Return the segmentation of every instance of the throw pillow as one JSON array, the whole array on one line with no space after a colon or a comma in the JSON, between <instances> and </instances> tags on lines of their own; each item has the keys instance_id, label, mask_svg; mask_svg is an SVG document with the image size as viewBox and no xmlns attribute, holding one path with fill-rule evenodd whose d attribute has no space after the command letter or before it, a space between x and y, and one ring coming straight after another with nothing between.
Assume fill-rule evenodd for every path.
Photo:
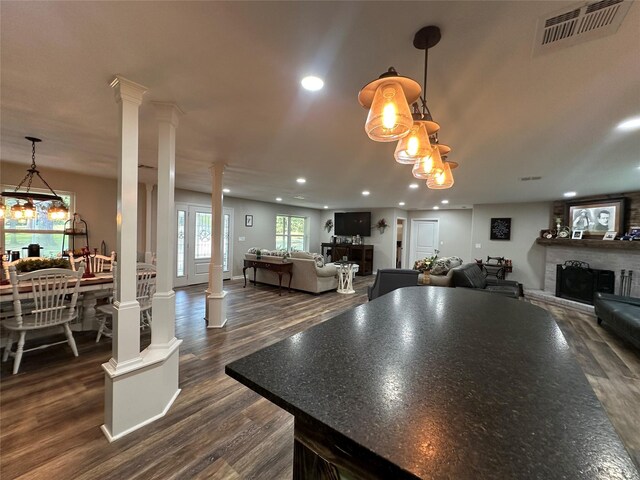
<instances>
[{"instance_id":1,"label":"throw pillow","mask_svg":"<svg viewBox=\"0 0 640 480\"><path fill-rule=\"evenodd\" d=\"M436 259L431 269L431 275L444 275L449 272L449 270L458 266L462 264L462 259L459 257L454 256L450 257L444 257Z\"/></svg>"},{"instance_id":2,"label":"throw pillow","mask_svg":"<svg viewBox=\"0 0 640 480\"><path fill-rule=\"evenodd\" d=\"M313 255L313 259L315 260L316 266L320 268L325 266L324 258L321 254L315 253L311 255Z\"/></svg>"},{"instance_id":3,"label":"throw pillow","mask_svg":"<svg viewBox=\"0 0 640 480\"><path fill-rule=\"evenodd\" d=\"M257 250L257 248L256 247L253 247L249 248L249 249L247 253L252 254L256 254Z\"/></svg>"}]
</instances>

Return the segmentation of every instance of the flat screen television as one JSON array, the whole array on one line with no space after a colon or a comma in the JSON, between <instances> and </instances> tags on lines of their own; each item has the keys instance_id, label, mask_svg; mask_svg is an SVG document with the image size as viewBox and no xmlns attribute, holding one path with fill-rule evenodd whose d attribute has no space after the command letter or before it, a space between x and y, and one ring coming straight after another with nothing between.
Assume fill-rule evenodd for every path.
<instances>
[{"instance_id":1,"label":"flat screen television","mask_svg":"<svg viewBox=\"0 0 640 480\"><path fill-rule=\"evenodd\" d=\"M358 235L363 236L371 236L371 212L346 212L344 213L335 213L334 225L335 229L335 234L339 236L353 236Z\"/></svg>"}]
</instances>

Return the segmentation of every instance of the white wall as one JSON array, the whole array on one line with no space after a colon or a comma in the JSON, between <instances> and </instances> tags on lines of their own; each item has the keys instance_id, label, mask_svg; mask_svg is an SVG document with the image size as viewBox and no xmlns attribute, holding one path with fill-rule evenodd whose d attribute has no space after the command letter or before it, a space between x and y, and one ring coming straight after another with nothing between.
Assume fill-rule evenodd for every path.
<instances>
[{"instance_id":1,"label":"white wall","mask_svg":"<svg viewBox=\"0 0 640 480\"><path fill-rule=\"evenodd\" d=\"M373 270L375 273L378 269L391 268L395 268L395 263L396 241L395 235L396 229L395 225L399 216L405 218L409 217L406 211L393 208L379 208L377 209L330 210L320 210L320 234L321 242L331 242L331 237L336 234L333 229L329 234L324 228L325 222L329 219L334 220L334 214L337 212L343 212L370 211L372 226L371 235L363 238L363 244L374 245L374 255ZM383 217L389 226L382 235L376 227L376 223Z\"/></svg>"},{"instance_id":2,"label":"white wall","mask_svg":"<svg viewBox=\"0 0 640 480\"><path fill-rule=\"evenodd\" d=\"M262 202L224 196L223 207L233 208L233 247L232 276L238 276L242 274L244 255L249 248L254 247L269 249L275 249L275 217L279 214L304 216L308 218L308 226L309 252L320 252L320 233L321 227L319 210L285 205L274 203ZM202 205L211 205L211 195L192 191L177 189L175 193L175 201L189 204ZM245 215L253 215L253 227L245 227ZM244 236L243 242L239 239Z\"/></svg>"},{"instance_id":3,"label":"white wall","mask_svg":"<svg viewBox=\"0 0 640 480\"><path fill-rule=\"evenodd\" d=\"M439 257L457 256L462 258L465 263L473 261L471 251L472 210L468 209L461 209L459 210L435 210L413 211L409 212L409 216L407 242L409 247L410 243L411 225L411 220L424 219L437 219L439 222ZM408 265L409 269L413 265Z\"/></svg>"},{"instance_id":4,"label":"white wall","mask_svg":"<svg viewBox=\"0 0 640 480\"><path fill-rule=\"evenodd\" d=\"M486 260L486 256L502 256L513 261L513 273L508 275L508 279L518 281L529 289L542 289L544 281L545 267L545 248L534 243L539 236L540 230L548 228L552 206L550 202L533 203L495 204L474 205L473 209L472 230L472 252L474 258ZM490 218L505 218L511 218L511 240L490 240Z\"/></svg>"}]
</instances>

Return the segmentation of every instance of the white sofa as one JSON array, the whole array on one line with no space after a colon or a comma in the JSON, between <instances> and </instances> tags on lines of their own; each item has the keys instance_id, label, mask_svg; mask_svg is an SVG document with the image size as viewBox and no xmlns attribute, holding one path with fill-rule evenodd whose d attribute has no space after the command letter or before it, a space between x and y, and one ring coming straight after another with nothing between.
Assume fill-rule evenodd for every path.
<instances>
[{"instance_id":1,"label":"white sofa","mask_svg":"<svg viewBox=\"0 0 640 480\"><path fill-rule=\"evenodd\" d=\"M312 293L319 293L336 289L338 284L336 265L328 264L322 267L317 267L316 262L310 254L303 252L292 252L291 257L286 260L279 256L275 256L263 255L260 260L265 262L280 263L284 261L293 262L291 288ZM278 286L279 282L278 275L274 272L264 269L257 269L256 276L257 282ZM253 269L251 268L246 271L247 281L253 280ZM245 253L245 259L252 260L257 260L256 254ZM283 275L282 282L285 289L288 285L288 275Z\"/></svg>"}]
</instances>

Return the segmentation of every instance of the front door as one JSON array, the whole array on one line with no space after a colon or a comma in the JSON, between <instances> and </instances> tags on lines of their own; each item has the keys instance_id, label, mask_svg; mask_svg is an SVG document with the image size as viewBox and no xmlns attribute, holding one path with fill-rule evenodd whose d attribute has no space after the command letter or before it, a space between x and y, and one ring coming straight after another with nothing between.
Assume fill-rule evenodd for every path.
<instances>
[{"instance_id":1,"label":"front door","mask_svg":"<svg viewBox=\"0 0 640 480\"><path fill-rule=\"evenodd\" d=\"M407 267L412 267L415 261L427 257L433 256L438 245L439 233L438 224L438 220L412 220L411 225L411 235L410 262Z\"/></svg>"},{"instance_id":2,"label":"front door","mask_svg":"<svg viewBox=\"0 0 640 480\"><path fill-rule=\"evenodd\" d=\"M199 284L208 282L209 266L211 259L212 235L212 220L211 207L189 205L188 210L187 233L188 237L187 252L187 285Z\"/></svg>"},{"instance_id":3,"label":"front door","mask_svg":"<svg viewBox=\"0 0 640 480\"><path fill-rule=\"evenodd\" d=\"M189 205L176 202L176 276L174 282L175 287L197 284L207 283L209 267L211 260L212 232L212 221L211 208L207 206ZM223 250L223 279L231 279L232 272L233 209L223 208L222 230L223 234L222 244Z\"/></svg>"}]
</instances>

